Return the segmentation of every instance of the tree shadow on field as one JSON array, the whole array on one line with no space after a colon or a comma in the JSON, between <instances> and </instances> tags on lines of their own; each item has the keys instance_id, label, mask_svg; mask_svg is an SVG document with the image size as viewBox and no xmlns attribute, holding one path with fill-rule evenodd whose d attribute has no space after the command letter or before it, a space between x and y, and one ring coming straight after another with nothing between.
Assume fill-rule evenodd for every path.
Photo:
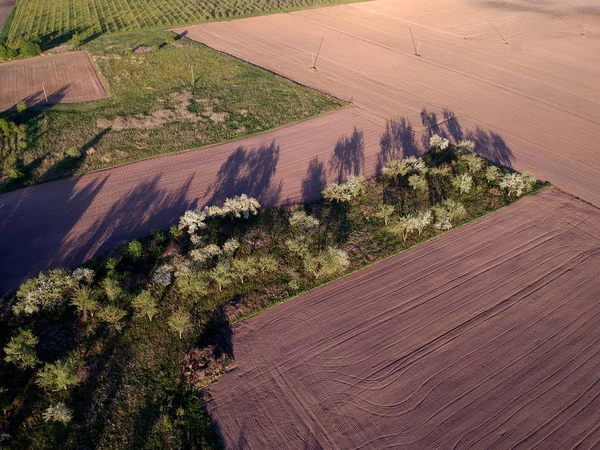
<instances>
[{"instance_id":1,"label":"tree shadow on field","mask_svg":"<svg viewBox=\"0 0 600 450\"><path fill-rule=\"evenodd\" d=\"M456 117L453 111L452 111L444 107L443 112L444 120L444 124L448 132L453 139L457 142L464 139L464 133L461 126Z\"/></svg>"},{"instance_id":2,"label":"tree shadow on field","mask_svg":"<svg viewBox=\"0 0 600 450\"><path fill-rule=\"evenodd\" d=\"M422 125L423 125L424 129L421 139L422 141L422 145L424 149L429 149L430 145L430 138L436 134L443 137L447 137L445 133L440 126L437 116L435 112L430 112L424 108L420 113Z\"/></svg>"},{"instance_id":3,"label":"tree shadow on field","mask_svg":"<svg viewBox=\"0 0 600 450\"><path fill-rule=\"evenodd\" d=\"M514 154L502 137L497 133L493 131L486 131L479 127L478 127L473 131L469 131L465 134L466 139L474 141L476 145L475 150L478 154L489 160L507 167L511 167L514 159Z\"/></svg>"},{"instance_id":4,"label":"tree shadow on field","mask_svg":"<svg viewBox=\"0 0 600 450\"><path fill-rule=\"evenodd\" d=\"M258 199L263 206L274 206L279 202L282 186L282 182L276 185L272 184L272 179L275 174L279 159L280 147L273 141L268 145L262 145L254 149L249 149L240 145L227 159L221 166L217 174L215 182L210 185L205 195L208 199L205 204L220 204L227 198L237 195L245 194Z\"/></svg>"},{"instance_id":5,"label":"tree shadow on field","mask_svg":"<svg viewBox=\"0 0 600 450\"><path fill-rule=\"evenodd\" d=\"M307 202L314 201L320 198L323 190L327 186L326 177L326 171L324 163L318 159L320 157L314 157L309 163L306 175L302 182L302 201Z\"/></svg>"},{"instance_id":6,"label":"tree shadow on field","mask_svg":"<svg viewBox=\"0 0 600 450\"><path fill-rule=\"evenodd\" d=\"M364 140L364 133L355 127L350 137L343 137L338 140L332 156L329 162L330 169L337 173L337 182L343 182L350 176L358 176L362 171L365 159L364 151L365 147Z\"/></svg>"},{"instance_id":7,"label":"tree shadow on field","mask_svg":"<svg viewBox=\"0 0 600 450\"><path fill-rule=\"evenodd\" d=\"M411 156L417 156L421 154L415 135L415 133L409 120L405 118L400 118L386 121L386 126L384 134L380 137L380 151L377 156L376 169L376 174L380 175L383 167L392 160L405 158Z\"/></svg>"}]
</instances>

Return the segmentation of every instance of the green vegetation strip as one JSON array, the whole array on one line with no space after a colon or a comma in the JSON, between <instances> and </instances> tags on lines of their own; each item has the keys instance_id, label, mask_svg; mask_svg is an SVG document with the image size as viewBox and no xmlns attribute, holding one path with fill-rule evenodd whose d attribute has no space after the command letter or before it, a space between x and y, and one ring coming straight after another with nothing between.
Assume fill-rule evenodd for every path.
<instances>
[{"instance_id":1,"label":"green vegetation strip","mask_svg":"<svg viewBox=\"0 0 600 450\"><path fill-rule=\"evenodd\" d=\"M168 232L156 230L147 238L130 242L106 256L72 271L58 269L26 281L15 296L7 300L0 321L0 348L4 348L0 368L0 406L3 414L0 437L7 448L199 448L219 446L203 407L202 386L219 377L232 357L230 324L266 308L397 253L504 206L544 187L528 174L519 174L494 166L472 153L473 143L464 141L454 148L444 138L432 138L433 150L422 157L388 162L380 179L368 181L356 177L323 188L324 200L295 207L261 210L257 200L242 195L200 210L188 211Z\"/></svg>"},{"instance_id":2,"label":"green vegetation strip","mask_svg":"<svg viewBox=\"0 0 600 450\"><path fill-rule=\"evenodd\" d=\"M104 36L81 47L90 52L111 95L108 99L88 103L55 105L46 109L31 109L6 115L5 119L23 128L17 144L13 135L0 137L0 192L55 179L66 177L168 153L204 146L238 138L309 118L342 107L342 102L186 39L175 40L175 36L167 32L144 31L133 33Z\"/></svg>"},{"instance_id":3,"label":"green vegetation strip","mask_svg":"<svg viewBox=\"0 0 600 450\"><path fill-rule=\"evenodd\" d=\"M277 12L281 12L350 2L335 0L246 0L242 1L232 0L202 0L191 2L182 0L24 0L18 0L14 21L9 33L9 42L13 43L21 39L31 39L40 38L45 45L64 43L76 32L85 38L94 37L101 34L152 28L164 28L172 26L245 17Z\"/></svg>"}]
</instances>

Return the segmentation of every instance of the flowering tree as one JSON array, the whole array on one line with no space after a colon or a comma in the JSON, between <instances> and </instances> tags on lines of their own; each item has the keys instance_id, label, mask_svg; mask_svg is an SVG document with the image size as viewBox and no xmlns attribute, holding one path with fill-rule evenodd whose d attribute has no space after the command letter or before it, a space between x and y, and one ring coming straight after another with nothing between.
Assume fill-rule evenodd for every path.
<instances>
[{"instance_id":1,"label":"flowering tree","mask_svg":"<svg viewBox=\"0 0 600 450\"><path fill-rule=\"evenodd\" d=\"M350 202L361 195L364 191L365 187L364 185L365 181L362 176L356 177L353 176L348 178L346 182L342 183L330 183L322 192L325 199L331 202L343 203L344 202Z\"/></svg>"},{"instance_id":2,"label":"flowering tree","mask_svg":"<svg viewBox=\"0 0 600 450\"><path fill-rule=\"evenodd\" d=\"M238 218L242 217L248 219L251 214L256 215L261 207L260 203L255 199L244 194L231 198L227 198L224 203L222 210L224 215L230 215L233 217Z\"/></svg>"},{"instance_id":3,"label":"flowering tree","mask_svg":"<svg viewBox=\"0 0 600 450\"><path fill-rule=\"evenodd\" d=\"M471 175L466 174L462 174L453 179L453 184L460 194L464 194L468 193L472 190L473 184L473 179Z\"/></svg>"},{"instance_id":4,"label":"flowering tree","mask_svg":"<svg viewBox=\"0 0 600 450\"><path fill-rule=\"evenodd\" d=\"M189 312L182 308L180 308L169 317L168 322L169 327L175 332L178 333L180 339L182 339L185 331L192 327L191 318Z\"/></svg>"},{"instance_id":5,"label":"flowering tree","mask_svg":"<svg viewBox=\"0 0 600 450\"><path fill-rule=\"evenodd\" d=\"M306 254L303 263L304 270L313 275L317 279L324 277L334 276L343 272L350 266L350 260L348 254L343 250L332 247L328 247L325 251L320 252L316 255Z\"/></svg>"},{"instance_id":6,"label":"flowering tree","mask_svg":"<svg viewBox=\"0 0 600 450\"><path fill-rule=\"evenodd\" d=\"M390 217L394 214L395 210L394 206L388 205L381 205L378 210L375 214L375 216L381 219L383 219L384 225L388 226Z\"/></svg>"},{"instance_id":7,"label":"flowering tree","mask_svg":"<svg viewBox=\"0 0 600 450\"><path fill-rule=\"evenodd\" d=\"M442 150L440 151L446 150L449 146L449 140L440 136L436 134L434 134L430 139L430 146L435 149L438 150Z\"/></svg>"},{"instance_id":8,"label":"flowering tree","mask_svg":"<svg viewBox=\"0 0 600 450\"><path fill-rule=\"evenodd\" d=\"M56 308L67 300L76 285L76 280L71 276L70 272L64 269L56 269L46 273L40 273L38 277L30 279L21 285L17 293L17 303L14 308L15 313L31 315L41 310L51 310Z\"/></svg>"},{"instance_id":9,"label":"flowering tree","mask_svg":"<svg viewBox=\"0 0 600 450\"><path fill-rule=\"evenodd\" d=\"M433 208L434 214L436 218L435 229L448 230L452 228L453 222L462 219L467 216L466 210L462 204L462 203L450 199L446 199L440 204Z\"/></svg>"},{"instance_id":10,"label":"flowering tree","mask_svg":"<svg viewBox=\"0 0 600 450\"><path fill-rule=\"evenodd\" d=\"M42 415L44 421L48 422L53 421L62 423L66 424L72 420L72 410L66 406L63 402L58 402L58 403L47 408Z\"/></svg>"},{"instance_id":11,"label":"flowering tree","mask_svg":"<svg viewBox=\"0 0 600 450\"><path fill-rule=\"evenodd\" d=\"M73 358L68 358L54 363L48 363L39 371L36 383L42 388L48 391L57 392L68 389L68 388L77 384L78 383L77 372L80 365L79 361Z\"/></svg>"}]
</instances>

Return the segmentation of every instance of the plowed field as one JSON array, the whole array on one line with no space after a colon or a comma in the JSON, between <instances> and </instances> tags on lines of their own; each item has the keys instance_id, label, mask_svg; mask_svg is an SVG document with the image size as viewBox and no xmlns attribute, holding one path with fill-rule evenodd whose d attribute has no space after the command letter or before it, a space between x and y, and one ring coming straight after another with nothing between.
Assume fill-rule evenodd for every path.
<instances>
[{"instance_id":1,"label":"plowed field","mask_svg":"<svg viewBox=\"0 0 600 450\"><path fill-rule=\"evenodd\" d=\"M596 143L600 137L600 65L600 24L598 3L590 0L574 2L502 2L437 0L425 2L410 0L380 0L369 2L233 21L199 25L177 30L186 36L307 85L353 102L358 107L386 119L400 116L409 120L414 129L423 128L434 131L442 121L451 124L449 135L457 139L469 137L477 141L479 153L520 170L528 170L573 194L600 205L600 154ZM316 70L310 70L322 39ZM414 56L416 46L421 56Z\"/></svg>"},{"instance_id":2,"label":"plowed field","mask_svg":"<svg viewBox=\"0 0 600 450\"><path fill-rule=\"evenodd\" d=\"M597 448L600 442L597 411L600 407L600 261L599 210L554 189L548 189L467 226L265 312L236 328L232 337L236 367L210 386L212 415L216 419L228 448L276 449L301 448L405 448L414 449Z\"/></svg>"},{"instance_id":3,"label":"plowed field","mask_svg":"<svg viewBox=\"0 0 600 450\"><path fill-rule=\"evenodd\" d=\"M40 57L0 64L0 111L13 107L18 101L23 100L30 106L46 103L46 95L49 103L68 103L90 101L105 98L108 94L97 75L95 68L86 52L72 52L58 55Z\"/></svg>"}]
</instances>

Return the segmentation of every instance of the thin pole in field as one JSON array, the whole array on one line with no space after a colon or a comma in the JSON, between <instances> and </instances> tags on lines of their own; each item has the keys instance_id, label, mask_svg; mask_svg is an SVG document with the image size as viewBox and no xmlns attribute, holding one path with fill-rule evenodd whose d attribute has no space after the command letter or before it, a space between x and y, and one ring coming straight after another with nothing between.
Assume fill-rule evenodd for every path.
<instances>
[{"instance_id":1,"label":"thin pole in field","mask_svg":"<svg viewBox=\"0 0 600 450\"><path fill-rule=\"evenodd\" d=\"M420 38L418 41L417 47L416 56L421 56L420 53Z\"/></svg>"},{"instance_id":2,"label":"thin pole in field","mask_svg":"<svg viewBox=\"0 0 600 450\"><path fill-rule=\"evenodd\" d=\"M418 53L414 38L412 32L412 30L409 26L409 30L411 37L415 53L415 55L418 55Z\"/></svg>"},{"instance_id":3,"label":"thin pole in field","mask_svg":"<svg viewBox=\"0 0 600 450\"><path fill-rule=\"evenodd\" d=\"M490 25L498 34L503 40L505 43L506 44L510 44L506 40L494 25L487 19L487 20Z\"/></svg>"},{"instance_id":4,"label":"thin pole in field","mask_svg":"<svg viewBox=\"0 0 600 450\"><path fill-rule=\"evenodd\" d=\"M588 28L589 24L589 23L590 22L586 23L585 29L583 35L586 35L587 33Z\"/></svg>"},{"instance_id":5,"label":"thin pole in field","mask_svg":"<svg viewBox=\"0 0 600 450\"><path fill-rule=\"evenodd\" d=\"M44 95L46 102L47 103L48 103L48 99L46 91L43 83L42 82L42 87Z\"/></svg>"},{"instance_id":6,"label":"thin pole in field","mask_svg":"<svg viewBox=\"0 0 600 450\"><path fill-rule=\"evenodd\" d=\"M323 36L320 42L320 46L319 44L318 50L315 57L312 69L316 70L316 65L319 55L324 38Z\"/></svg>"},{"instance_id":7,"label":"thin pole in field","mask_svg":"<svg viewBox=\"0 0 600 450\"><path fill-rule=\"evenodd\" d=\"M566 24L575 30L582 35L585 35L585 33L583 33L577 28L575 26L568 22L562 17L557 14L554 14L555 16L561 20Z\"/></svg>"}]
</instances>

